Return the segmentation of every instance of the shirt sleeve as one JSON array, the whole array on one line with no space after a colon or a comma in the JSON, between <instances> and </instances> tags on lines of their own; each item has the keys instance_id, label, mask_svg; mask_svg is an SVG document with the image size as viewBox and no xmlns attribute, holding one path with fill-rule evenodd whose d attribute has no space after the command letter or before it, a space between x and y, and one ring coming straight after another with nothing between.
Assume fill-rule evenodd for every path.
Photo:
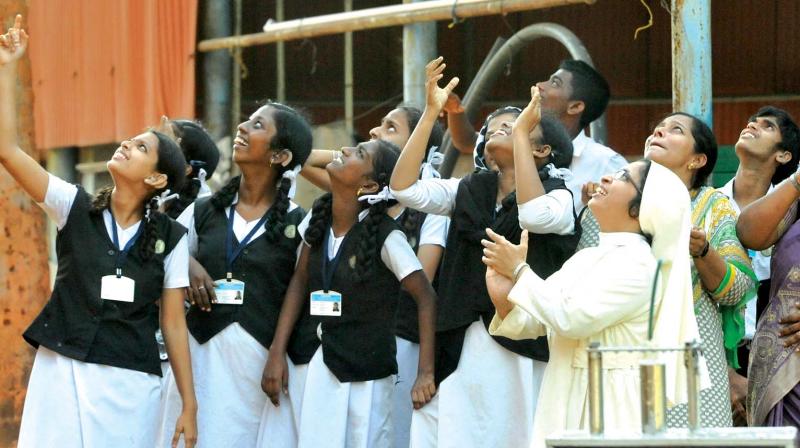
<instances>
[{"instance_id":1,"label":"shirt sleeve","mask_svg":"<svg viewBox=\"0 0 800 448\"><path fill-rule=\"evenodd\" d=\"M196 231L194 217L195 203L191 203L178 217L176 221L188 229L187 236L189 255L196 258L198 247L198 237Z\"/></svg>"},{"instance_id":2,"label":"shirt sleeve","mask_svg":"<svg viewBox=\"0 0 800 448\"><path fill-rule=\"evenodd\" d=\"M408 243L405 236L401 230L393 230L387 237L381 250L381 259L388 269L392 271L398 280L401 281L406 277L416 271L422 270L422 266L417 257Z\"/></svg>"},{"instance_id":3,"label":"shirt sleeve","mask_svg":"<svg viewBox=\"0 0 800 448\"><path fill-rule=\"evenodd\" d=\"M441 247L446 247L446 241L450 223L450 218L439 215L428 215L424 221L420 233L419 246L428 245L437 245Z\"/></svg>"},{"instance_id":4,"label":"shirt sleeve","mask_svg":"<svg viewBox=\"0 0 800 448\"><path fill-rule=\"evenodd\" d=\"M509 294L508 299L554 332L568 338L577 339L586 338L620 322L646 308L654 271L654 264L619 257L601 260L594 274L586 276L581 283L595 287L587 287L575 286L575 272L557 272L545 281L529 269L526 270Z\"/></svg>"},{"instance_id":5,"label":"shirt sleeve","mask_svg":"<svg viewBox=\"0 0 800 448\"><path fill-rule=\"evenodd\" d=\"M455 208L455 201L460 180L456 178L450 178L448 179L425 179L417 181L409 187L403 190L391 190L391 192L398 201L404 206L430 214L450 216Z\"/></svg>"},{"instance_id":6,"label":"shirt sleeve","mask_svg":"<svg viewBox=\"0 0 800 448\"><path fill-rule=\"evenodd\" d=\"M515 306L502 320L496 312L489 326L489 333L493 335L506 337L516 340L537 338L546 334L546 327L536 320L528 313L518 306Z\"/></svg>"},{"instance_id":7,"label":"shirt sleeve","mask_svg":"<svg viewBox=\"0 0 800 448\"><path fill-rule=\"evenodd\" d=\"M185 234L165 258L164 267L165 275L163 288L181 288L189 286L189 275L188 271L189 263L189 252L187 240L187 236Z\"/></svg>"},{"instance_id":8,"label":"shirt sleeve","mask_svg":"<svg viewBox=\"0 0 800 448\"><path fill-rule=\"evenodd\" d=\"M575 225L572 196L567 189L558 189L519 205L519 220L521 228L537 234L550 234L567 235L573 233L575 229Z\"/></svg>"},{"instance_id":9,"label":"shirt sleeve","mask_svg":"<svg viewBox=\"0 0 800 448\"><path fill-rule=\"evenodd\" d=\"M43 203L39 203L39 205L56 225L58 230L61 230L66 224L69 213L78 191L77 187L48 172L48 185L46 195Z\"/></svg>"}]
</instances>

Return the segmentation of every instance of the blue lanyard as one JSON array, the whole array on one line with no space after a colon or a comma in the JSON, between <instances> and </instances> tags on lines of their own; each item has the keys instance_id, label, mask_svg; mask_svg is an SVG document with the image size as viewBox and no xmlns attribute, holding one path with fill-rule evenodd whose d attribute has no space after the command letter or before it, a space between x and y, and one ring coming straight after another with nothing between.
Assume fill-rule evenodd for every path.
<instances>
[{"instance_id":1,"label":"blue lanyard","mask_svg":"<svg viewBox=\"0 0 800 448\"><path fill-rule=\"evenodd\" d=\"M231 204L229 213L227 232L225 244L226 250L226 278L229 282L232 278L232 266L234 262L238 257L247 244L248 244L259 228L263 226L267 218L269 212L265 213L254 227L238 245L234 249L233 244L234 233L233 230L234 215L235 209L235 204Z\"/></svg>"},{"instance_id":2,"label":"blue lanyard","mask_svg":"<svg viewBox=\"0 0 800 448\"><path fill-rule=\"evenodd\" d=\"M333 278L344 251L345 242L350 234L350 231L346 234L340 245L339 250L334 258L329 261L328 252L328 242L332 231L330 228L326 234L323 242L322 267L323 292L328 293L332 284Z\"/></svg>"},{"instance_id":3,"label":"blue lanyard","mask_svg":"<svg viewBox=\"0 0 800 448\"><path fill-rule=\"evenodd\" d=\"M144 226L144 222L140 222L139 226L135 234L126 244L122 251L119 250L119 241L117 229L117 224L110 206L108 209L111 217L112 239L115 249L117 253L115 263L116 277L120 279L122 267L126 261L127 255L140 235L142 234Z\"/></svg>"}]
</instances>

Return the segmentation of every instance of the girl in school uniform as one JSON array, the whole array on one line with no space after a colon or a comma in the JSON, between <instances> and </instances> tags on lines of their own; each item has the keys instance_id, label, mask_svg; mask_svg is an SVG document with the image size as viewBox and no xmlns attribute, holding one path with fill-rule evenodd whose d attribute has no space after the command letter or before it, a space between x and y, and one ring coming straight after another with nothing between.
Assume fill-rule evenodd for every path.
<instances>
[{"instance_id":1,"label":"girl in school uniform","mask_svg":"<svg viewBox=\"0 0 800 448\"><path fill-rule=\"evenodd\" d=\"M394 434L393 448L408 448L413 404L410 398L419 360L419 338L416 303L406 291L401 290L398 305L395 334L396 335L398 372L393 401L392 418ZM434 284L446 242L449 217L424 213L397 205L388 208L387 213L397 220L419 260L427 277ZM403 148L422 117L422 111L412 106L400 104L383 117L380 124L369 131L371 140L382 139ZM330 163L339 151L313 150L308 162L301 171L302 175L322 189L330 191L330 179L325 167ZM431 129L426 146L425 162L420 166L420 179L440 178L437 168L443 160L443 155L437 151L444 133L442 126L437 121Z\"/></svg>"},{"instance_id":2,"label":"girl in school uniform","mask_svg":"<svg viewBox=\"0 0 800 448\"><path fill-rule=\"evenodd\" d=\"M328 167L332 192L320 198L299 229L305 243L285 300L266 370L267 392L274 404L279 405L278 395L293 379L287 376L285 353L290 349L297 359L311 355L301 405L298 447L377 447L392 446L391 407L396 372L394 325L398 296L401 285L417 300L420 338L420 353L417 378L411 394L416 408L430 401L435 392L433 377L433 340L435 313L435 296L416 257L396 222L385 213L391 203L387 184L400 149L383 140L372 140L344 150ZM307 337L307 328L313 329L315 340ZM295 337L291 347L288 341L294 327Z\"/></svg>"},{"instance_id":3,"label":"girl in school uniform","mask_svg":"<svg viewBox=\"0 0 800 448\"><path fill-rule=\"evenodd\" d=\"M256 447L262 411L267 398L259 386L286 289L293 273L300 239L297 229L304 215L304 211L290 200L294 195L295 177L311 151L312 136L308 122L292 108L278 103L267 103L239 125L233 148L233 160L242 172L212 197L203 198L188 206L178 220L189 228L189 249L192 256L189 295L192 305L187 316L199 409L197 421L205 434L198 447ZM168 400L165 416L167 421L176 412L177 400ZM170 441L166 432L161 439L166 447ZM284 415L283 424L292 424L291 417ZM176 395L172 385L166 394Z\"/></svg>"},{"instance_id":4,"label":"girl in school uniform","mask_svg":"<svg viewBox=\"0 0 800 448\"><path fill-rule=\"evenodd\" d=\"M29 381L18 442L18 447L69 447L102 446L151 448L156 442L160 397L160 365L154 333L159 324L159 310L155 302L161 300L160 321L183 403L172 436L175 442L182 433L188 446L193 446L197 436L196 409L183 308L183 288L188 285L188 252L184 228L156 210L155 196L166 188L177 190L183 178L184 162L179 147L165 135L151 131L122 142L107 165L115 184L95 196L50 174L16 145L14 98L15 62L24 52L27 38L18 15L14 27L1 40L0 62L0 162L34 200L40 204L57 225L58 271L50 300L23 335L37 350Z\"/></svg>"},{"instance_id":5,"label":"girl in school uniform","mask_svg":"<svg viewBox=\"0 0 800 448\"><path fill-rule=\"evenodd\" d=\"M546 339L519 341L491 337L486 330L495 310L485 288L481 241L488 227L512 241L518 241L523 227L533 233L529 260L535 270L546 276L558 269L573 252L577 242L572 197L564 182L572 155L571 141L563 127L553 118L542 118L541 123L523 130L528 147L517 168L517 146L512 137L512 126L520 111L515 108L503 108L490 115L481 131L484 138L477 148L479 166L494 169L481 169L462 179L416 179L429 129L458 80L454 78L445 88L437 87L445 67L440 57L427 65L427 105L422 118L401 155L392 177L392 192L402 205L428 213L451 215L451 221L438 287L440 300L438 304L436 369L439 394L431 405L413 415L411 431L412 446L450 447L525 446L531 441L531 429L539 386L548 357Z\"/></svg>"}]
</instances>

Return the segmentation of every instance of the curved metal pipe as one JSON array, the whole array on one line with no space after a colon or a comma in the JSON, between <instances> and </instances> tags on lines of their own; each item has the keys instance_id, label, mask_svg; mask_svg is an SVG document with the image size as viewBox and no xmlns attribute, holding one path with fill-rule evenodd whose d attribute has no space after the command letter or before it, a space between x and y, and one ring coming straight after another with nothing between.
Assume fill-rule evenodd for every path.
<instances>
[{"instance_id":1,"label":"curved metal pipe","mask_svg":"<svg viewBox=\"0 0 800 448\"><path fill-rule=\"evenodd\" d=\"M561 25L553 23L540 23L528 26L520 30L507 40L483 65L480 71L472 83L463 100L463 104L468 117L472 120L490 92L491 88L514 55L537 39L544 37L549 37L561 43L568 51L573 59L583 60L593 67L594 65L590 55L580 40L572 31ZM445 159L439 172L445 177L450 177L459 154L448 137L443 144ZM607 137L605 112L601 117L590 124L590 131L593 138L598 141L604 143Z\"/></svg>"}]
</instances>

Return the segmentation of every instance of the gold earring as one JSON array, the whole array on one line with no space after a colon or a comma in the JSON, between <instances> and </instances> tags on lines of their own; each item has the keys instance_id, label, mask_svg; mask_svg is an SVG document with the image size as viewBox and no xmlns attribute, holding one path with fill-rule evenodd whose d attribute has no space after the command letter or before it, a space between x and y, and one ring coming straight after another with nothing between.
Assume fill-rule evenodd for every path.
<instances>
[{"instance_id":1,"label":"gold earring","mask_svg":"<svg viewBox=\"0 0 800 448\"><path fill-rule=\"evenodd\" d=\"M691 170L695 169L695 165L694 163L690 163L688 167Z\"/></svg>"},{"instance_id":2,"label":"gold earring","mask_svg":"<svg viewBox=\"0 0 800 448\"><path fill-rule=\"evenodd\" d=\"M357 192L357 196L361 196L363 191L363 187L359 187L358 191Z\"/></svg>"}]
</instances>

